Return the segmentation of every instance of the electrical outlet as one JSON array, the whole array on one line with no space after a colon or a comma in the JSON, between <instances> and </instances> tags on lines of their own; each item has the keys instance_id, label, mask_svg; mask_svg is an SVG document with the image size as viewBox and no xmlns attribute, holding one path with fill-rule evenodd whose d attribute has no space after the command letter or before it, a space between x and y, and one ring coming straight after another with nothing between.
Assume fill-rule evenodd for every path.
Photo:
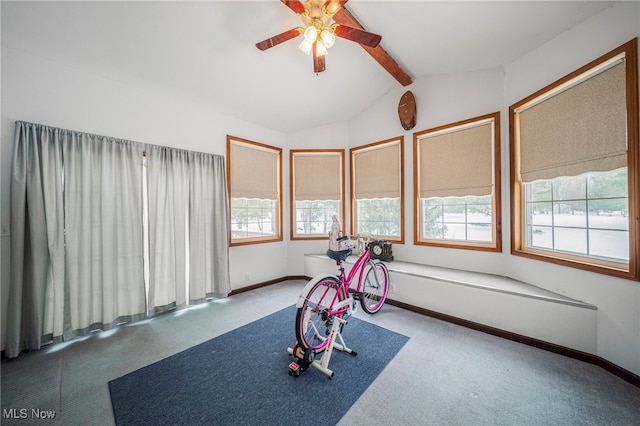
<instances>
[{"instance_id":1,"label":"electrical outlet","mask_svg":"<svg viewBox=\"0 0 640 426\"><path fill-rule=\"evenodd\" d=\"M390 292L391 294L395 294L396 292L396 288L395 284L390 284Z\"/></svg>"},{"instance_id":2,"label":"electrical outlet","mask_svg":"<svg viewBox=\"0 0 640 426\"><path fill-rule=\"evenodd\" d=\"M250 281L250 273L245 273L245 282L246 282Z\"/></svg>"}]
</instances>

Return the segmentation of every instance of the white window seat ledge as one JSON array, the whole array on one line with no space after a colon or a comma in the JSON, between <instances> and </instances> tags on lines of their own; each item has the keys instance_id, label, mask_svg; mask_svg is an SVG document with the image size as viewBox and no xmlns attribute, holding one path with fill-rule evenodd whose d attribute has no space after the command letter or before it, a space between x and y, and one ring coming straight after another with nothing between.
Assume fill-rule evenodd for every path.
<instances>
[{"instance_id":1,"label":"white window seat ledge","mask_svg":"<svg viewBox=\"0 0 640 426\"><path fill-rule=\"evenodd\" d=\"M501 276L394 260L386 263L390 273L391 288L388 296L389 302L425 310L518 335L591 354L597 354L597 307L512 278ZM320 273L337 273L335 262L323 254L305 254L305 276L312 277ZM350 256L345 263L346 270L350 268L356 260L356 256Z\"/></svg>"}]
</instances>

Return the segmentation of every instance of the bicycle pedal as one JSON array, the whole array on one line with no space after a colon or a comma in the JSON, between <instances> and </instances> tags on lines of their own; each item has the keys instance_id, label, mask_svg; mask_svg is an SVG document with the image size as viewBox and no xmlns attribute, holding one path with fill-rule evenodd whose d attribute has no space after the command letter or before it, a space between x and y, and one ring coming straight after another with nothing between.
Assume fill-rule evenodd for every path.
<instances>
[{"instance_id":1,"label":"bicycle pedal","mask_svg":"<svg viewBox=\"0 0 640 426\"><path fill-rule=\"evenodd\" d=\"M296 362L291 362L289 365L288 374L293 377L298 377L307 369L302 365L301 365Z\"/></svg>"},{"instance_id":2,"label":"bicycle pedal","mask_svg":"<svg viewBox=\"0 0 640 426\"><path fill-rule=\"evenodd\" d=\"M289 365L289 369L293 372L295 373L296 372L300 369L300 365L299 365L295 362L291 362Z\"/></svg>"}]
</instances>

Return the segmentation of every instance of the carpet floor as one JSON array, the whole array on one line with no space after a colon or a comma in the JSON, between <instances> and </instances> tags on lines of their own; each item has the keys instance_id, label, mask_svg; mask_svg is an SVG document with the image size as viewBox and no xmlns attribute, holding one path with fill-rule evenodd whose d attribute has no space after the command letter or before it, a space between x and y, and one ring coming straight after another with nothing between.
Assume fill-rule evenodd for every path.
<instances>
[{"instance_id":1,"label":"carpet floor","mask_svg":"<svg viewBox=\"0 0 640 426\"><path fill-rule=\"evenodd\" d=\"M422 315L386 304L378 314L371 316L359 311L354 317L411 338L338 422L322 422L339 426L454 425L468 426L489 425L640 425L640 389L597 366ZM2 426L59 425L80 425L113 426L115 422L109 390L109 382L265 317L294 303L307 281L290 280L117 328L23 354L16 359L1 360L1 386ZM314 381L333 387L359 359L373 349L369 344L357 345L349 334L350 323L345 330L345 341L359 353L356 358L337 352L329 364L336 372L334 380L328 380L319 371L311 370L295 380L286 374L289 356L278 347L278 370L291 386L305 386ZM34 417L34 411L54 411L55 419L45 420ZM329 394L317 391L312 396L319 407ZM292 337L284 342L285 348L293 343L293 322L287 322ZM268 352L253 350L254 359L260 360ZM265 393L266 407L274 407L270 394ZM309 415L302 424L321 423ZM27 413L27 418L11 418L11 414ZM255 418L254 425L268 425L260 418ZM282 417L276 424L286 424L290 418ZM142 394L146 389L134 389ZM348 367L339 366L344 361Z\"/></svg>"},{"instance_id":2,"label":"carpet floor","mask_svg":"<svg viewBox=\"0 0 640 426\"><path fill-rule=\"evenodd\" d=\"M213 424L226 425L285 424L296 425L308 423L336 424L409 339L405 336L356 318L350 318L343 331L343 336L348 346L357 351L358 355L354 356L334 350L328 367L336 373L332 379L313 367L296 379L288 375L288 365L293 359L285 350L295 342L294 327L295 307L291 306L282 310L112 381L109 385L116 425L142 425Z\"/></svg>"}]
</instances>

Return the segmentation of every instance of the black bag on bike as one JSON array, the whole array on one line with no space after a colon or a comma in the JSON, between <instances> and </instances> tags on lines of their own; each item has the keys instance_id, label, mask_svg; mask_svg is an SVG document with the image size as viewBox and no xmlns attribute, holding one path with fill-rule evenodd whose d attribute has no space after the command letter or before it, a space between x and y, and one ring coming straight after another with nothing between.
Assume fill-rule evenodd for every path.
<instances>
[{"instance_id":1,"label":"black bag on bike","mask_svg":"<svg viewBox=\"0 0 640 426\"><path fill-rule=\"evenodd\" d=\"M385 240L377 240L369 243L368 248L370 255L372 259L378 259L384 261L393 261L392 248L392 243Z\"/></svg>"}]
</instances>

